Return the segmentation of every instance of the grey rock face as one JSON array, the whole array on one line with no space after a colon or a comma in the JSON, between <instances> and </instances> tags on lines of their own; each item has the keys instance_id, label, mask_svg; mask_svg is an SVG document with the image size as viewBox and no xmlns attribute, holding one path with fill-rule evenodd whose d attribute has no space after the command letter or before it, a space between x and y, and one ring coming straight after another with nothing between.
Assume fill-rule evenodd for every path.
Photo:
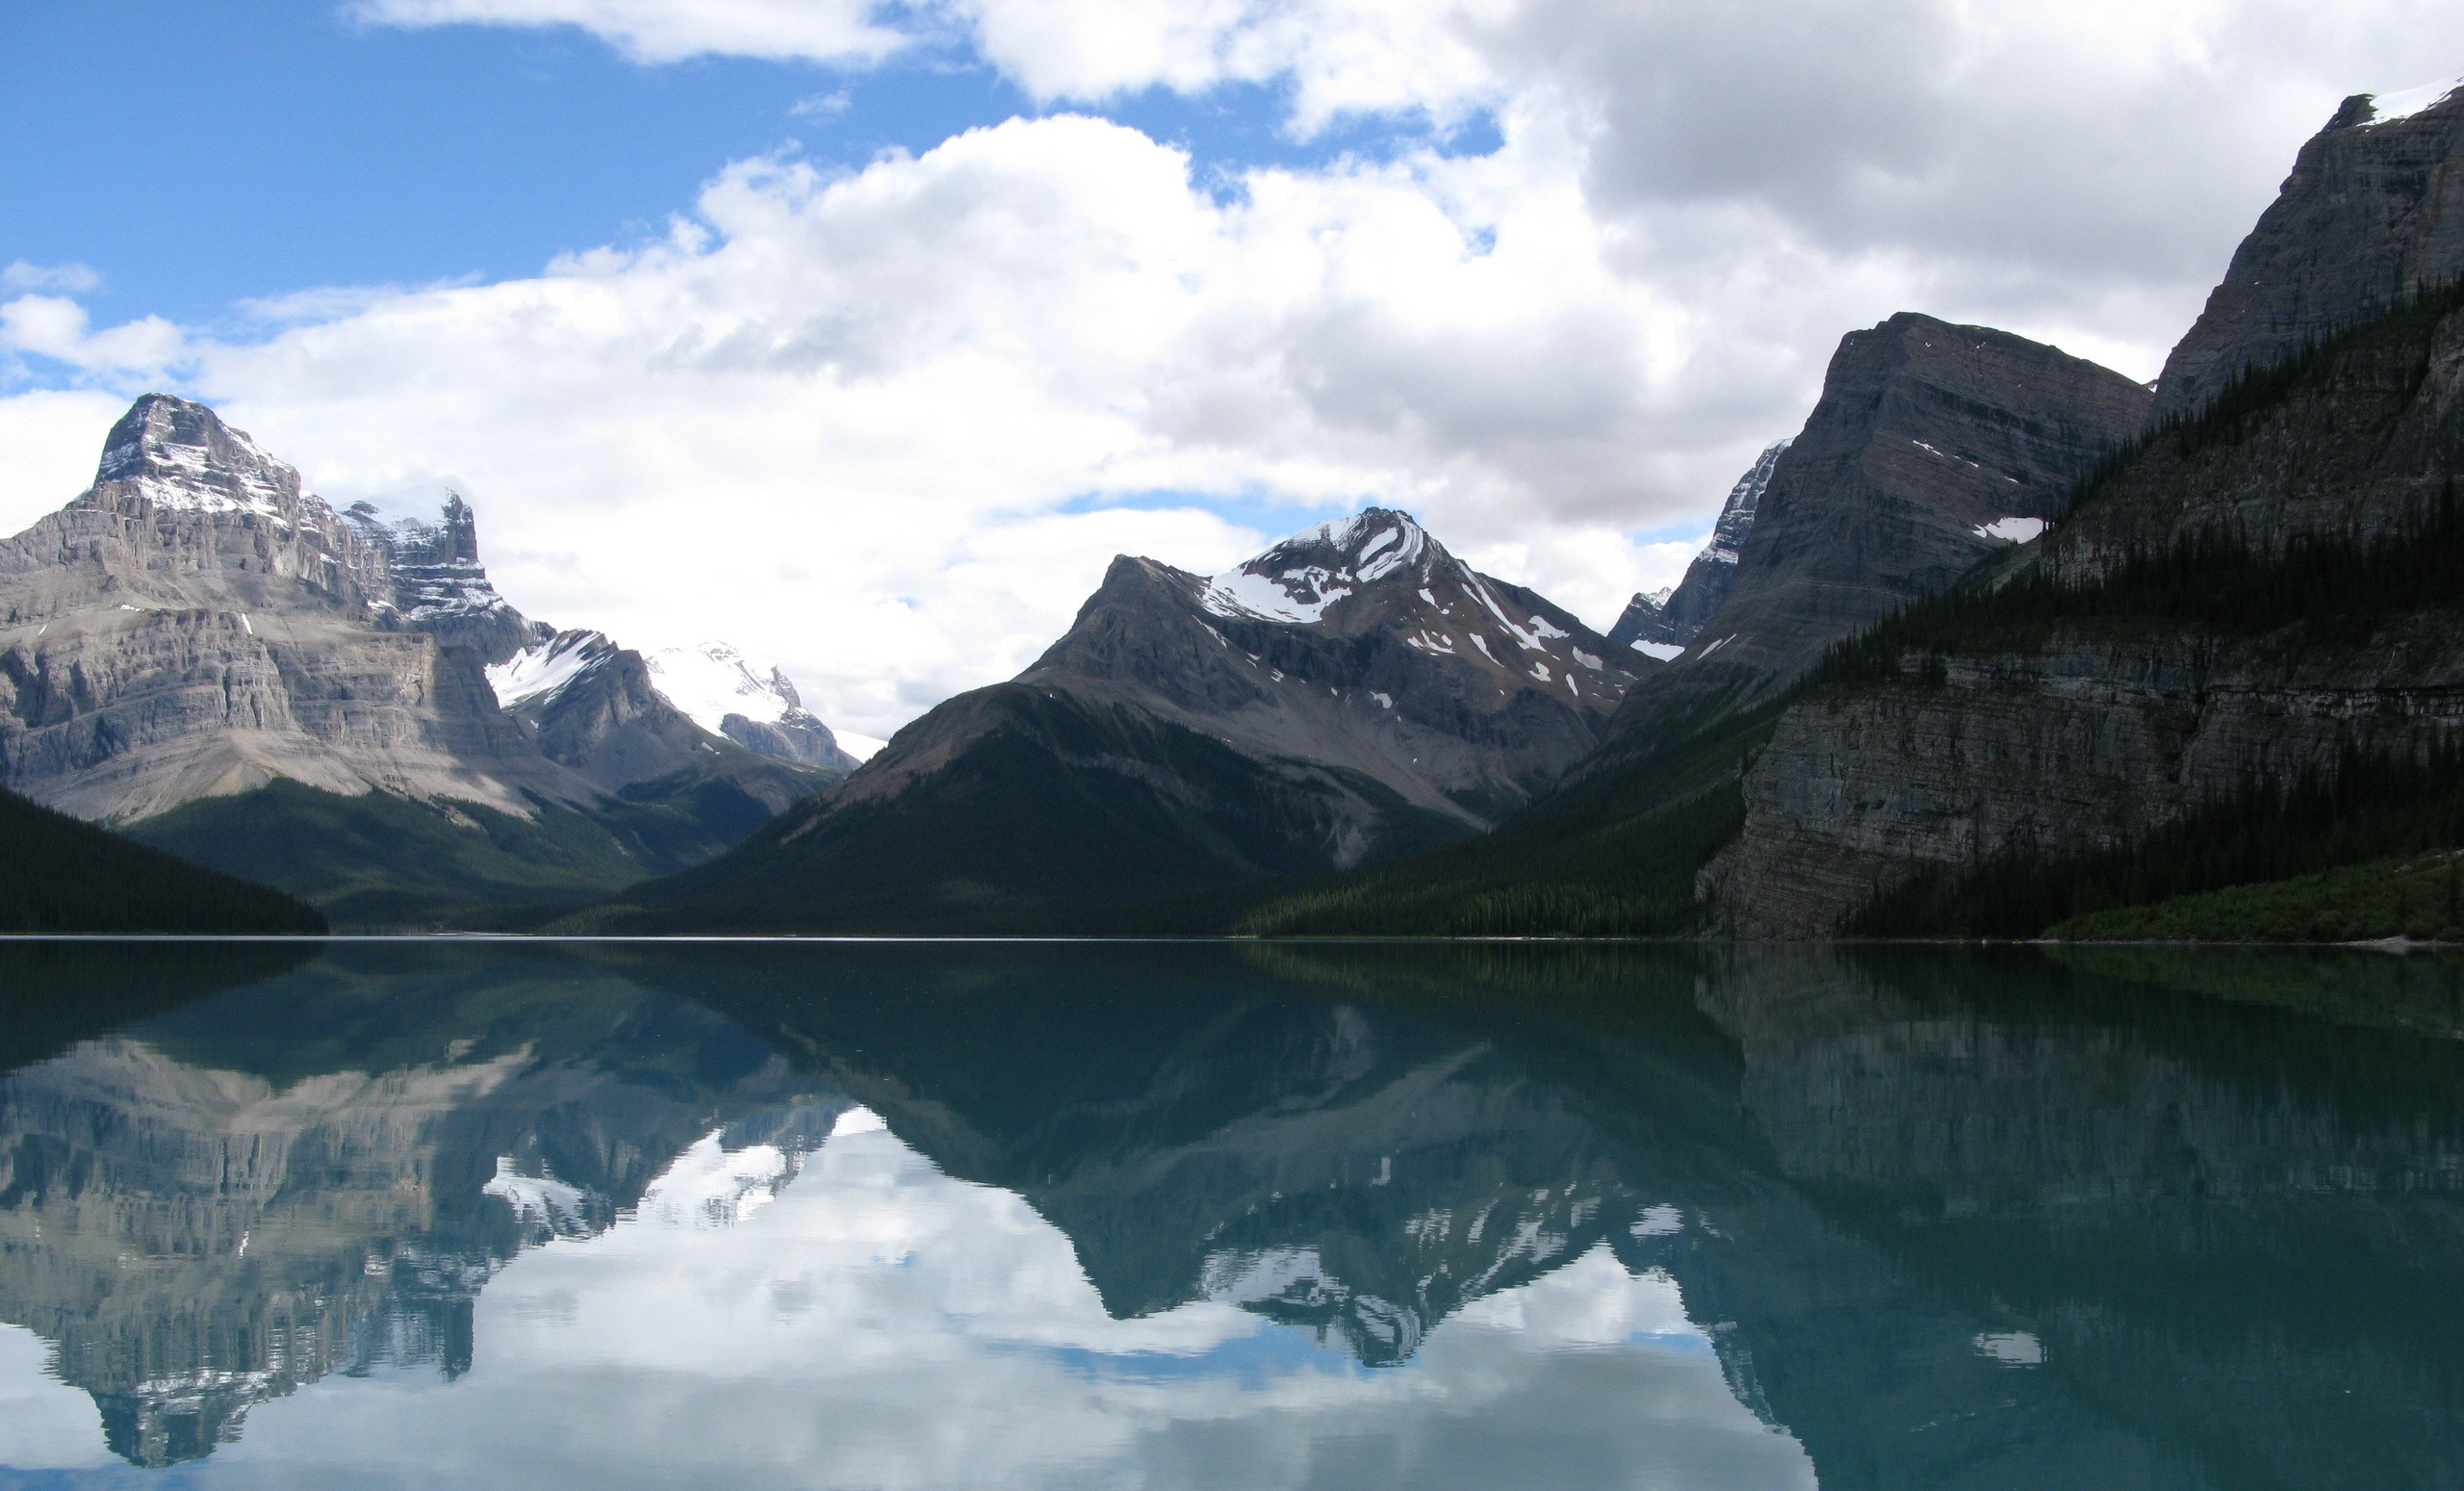
<instances>
[{"instance_id":1,"label":"grey rock face","mask_svg":"<svg viewBox=\"0 0 2464 1491\"><path fill-rule=\"evenodd\" d=\"M1691 642L1726 600L1733 581L1741 551L1781 456L1792 442L1784 438L1766 449L1732 490L1718 518L1710 544L1693 560L1679 586L1655 594L1637 594L1607 636L1611 642L1644 651L1657 658L1673 657Z\"/></svg>"},{"instance_id":2,"label":"grey rock face","mask_svg":"<svg viewBox=\"0 0 2464 1491\"><path fill-rule=\"evenodd\" d=\"M597 789L543 758L492 705L475 656L426 632L400 629L393 556L299 487L297 476L199 404L149 395L113 428L92 489L0 548L0 782L52 807L105 822L141 818L199 796L244 790L281 776L346 795L377 788L412 796L462 798L526 814L530 796L585 802Z\"/></svg>"},{"instance_id":3,"label":"grey rock face","mask_svg":"<svg viewBox=\"0 0 2464 1491\"><path fill-rule=\"evenodd\" d=\"M1144 559L1118 558L1069 631L1016 681L1094 701L1128 705L1219 739L1254 758L1332 767L1378 783L1408 803L1481 828L1525 802L1593 747L1617 700L1649 660L1619 653L1571 614L1528 590L1476 574L1405 514L1374 508L1281 542L1228 575L1209 579ZM884 797L949 757L964 739L929 727L939 710L907 731L833 796L843 804Z\"/></svg>"},{"instance_id":4,"label":"grey rock face","mask_svg":"<svg viewBox=\"0 0 2464 1491\"><path fill-rule=\"evenodd\" d=\"M2238 249L2196 323L2169 356L2150 413L2156 419L2194 412L2220 393L2237 373L2274 363L2312 342L2369 318L2412 293L2464 276L2464 91L2408 116L2377 123L2370 95L2351 97L2302 149L2280 193Z\"/></svg>"},{"instance_id":5,"label":"grey rock face","mask_svg":"<svg viewBox=\"0 0 2464 1491\"><path fill-rule=\"evenodd\" d=\"M449 645L469 648L488 666L503 663L523 649L549 639L554 629L526 619L497 593L479 558L474 513L457 493L449 493L436 523L407 518L389 525L381 521L371 504L358 502L343 514L364 540L386 554L394 590L391 622L402 629L427 632Z\"/></svg>"},{"instance_id":6,"label":"grey rock face","mask_svg":"<svg viewBox=\"0 0 2464 1491\"><path fill-rule=\"evenodd\" d=\"M1618 745L1650 740L1672 721L1768 701L1820 658L1825 649L1915 599L1943 589L1978 563L2059 515L2077 482L2143 424L2150 394L2121 374L2009 333L1905 313L1844 338L1829 368L1822 396L1799 435L1778 455L1740 553L1729 595L1681 656L1630 691L1613 726Z\"/></svg>"}]
</instances>

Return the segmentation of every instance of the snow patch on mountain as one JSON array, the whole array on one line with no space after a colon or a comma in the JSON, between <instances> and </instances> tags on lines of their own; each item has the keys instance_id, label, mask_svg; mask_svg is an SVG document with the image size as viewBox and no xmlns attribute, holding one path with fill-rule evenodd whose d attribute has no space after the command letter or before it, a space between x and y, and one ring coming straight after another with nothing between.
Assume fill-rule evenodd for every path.
<instances>
[{"instance_id":1,"label":"snow patch on mountain","mask_svg":"<svg viewBox=\"0 0 2464 1491\"><path fill-rule=\"evenodd\" d=\"M613 644L603 634L593 631L570 631L522 652L505 663L488 667L484 672L500 708L511 709L529 701L550 699L614 654Z\"/></svg>"},{"instance_id":2,"label":"snow patch on mountain","mask_svg":"<svg viewBox=\"0 0 2464 1491\"><path fill-rule=\"evenodd\" d=\"M1350 518L1322 523L1282 541L1229 574L1211 578L1199 597L1201 605L1217 616L1262 619L1295 625L1318 624L1334 604L1399 571L1422 566L1434 546L1423 528L1406 514L1372 507Z\"/></svg>"},{"instance_id":3,"label":"snow patch on mountain","mask_svg":"<svg viewBox=\"0 0 2464 1491\"><path fill-rule=\"evenodd\" d=\"M728 643L713 641L691 647L675 647L645 654L645 660L658 692L706 730L722 734L725 718L732 714L761 723L777 723L802 707L792 685L774 664L749 656Z\"/></svg>"},{"instance_id":4,"label":"snow patch on mountain","mask_svg":"<svg viewBox=\"0 0 2464 1491\"><path fill-rule=\"evenodd\" d=\"M1979 526L1972 530L1979 537L2013 543L2024 543L2039 537L2047 527L2046 520L2031 517L2005 517L1992 523Z\"/></svg>"},{"instance_id":5,"label":"snow patch on mountain","mask_svg":"<svg viewBox=\"0 0 2464 1491\"><path fill-rule=\"evenodd\" d=\"M223 426L212 431L225 450L181 438L184 433L203 433L185 428L183 403L164 397L141 400L134 419L124 419L98 462L96 482L128 483L157 508L206 513L254 513L287 524L301 490L296 470L264 452L244 432Z\"/></svg>"},{"instance_id":6,"label":"snow patch on mountain","mask_svg":"<svg viewBox=\"0 0 2464 1491\"><path fill-rule=\"evenodd\" d=\"M2373 95L2373 125L2383 124L2411 116L2443 102L2464 86L2464 73L2440 81L2406 90Z\"/></svg>"},{"instance_id":7,"label":"snow patch on mountain","mask_svg":"<svg viewBox=\"0 0 2464 1491\"><path fill-rule=\"evenodd\" d=\"M834 730L833 734L840 749L860 762L867 760L886 747L886 740L844 730Z\"/></svg>"}]
</instances>

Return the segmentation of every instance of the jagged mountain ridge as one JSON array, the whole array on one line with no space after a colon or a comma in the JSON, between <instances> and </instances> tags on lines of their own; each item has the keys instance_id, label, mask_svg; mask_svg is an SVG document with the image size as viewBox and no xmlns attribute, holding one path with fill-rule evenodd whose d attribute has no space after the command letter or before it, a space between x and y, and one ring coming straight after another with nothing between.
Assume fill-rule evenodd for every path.
<instances>
[{"instance_id":1,"label":"jagged mountain ridge","mask_svg":"<svg viewBox=\"0 0 2464 1491\"><path fill-rule=\"evenodd\" d=\"M1626 656L1544 597L1470 571L1405 514L1375 508L1281 542L1224 577L1204 578L1146 559L1118 557L1067 633L1014 681L952 699L908 727L845 783L786 814L708 871L628 892L654 925L690 925L692 915L758 916L762 925L972 925L977 917L1043 917L1247 878L1336 868L1479 832L1528 800L1594 747L1616 701L1648 659Z\"/></svg>"},{"instance_id":2,"label":"jagged mountain ridge","mask_svg":"<svg viewBox=\"0 0 2464 1491\"><path fill-rule=\"evenodd\" d=\"M861 760L842 747L835 733L805 706L791 680L775 664L750 657L724 642L706 642L697 646L665 648L644 655L652 679L658 691L703 728L764 755L839 770L853 770Z\"/></svg>"},{"instance_id":3,"label":"jagged mountain ridge","mask_svg":"<svg viewBox=\"0 0 2464 1491\"><path fill-rule=\"evenodd\" d=\"M1739 556L1779 459L1793 440L1784 438L1766 448L1732 489L1717 519L1709 544L1694 559L1678 586L1652 594L1637 593L1607 635L1610 641L1634 648L1663 661L1681 655L1724 602L1734 580Z\"/></svg>"}]
</instances>

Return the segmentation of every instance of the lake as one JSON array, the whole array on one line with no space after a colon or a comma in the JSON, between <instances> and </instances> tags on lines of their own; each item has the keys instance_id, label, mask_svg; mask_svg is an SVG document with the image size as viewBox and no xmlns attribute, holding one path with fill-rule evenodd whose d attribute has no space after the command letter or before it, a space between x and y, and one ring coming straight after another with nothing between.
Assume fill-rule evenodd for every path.
<instances>
[{"instance_id":1,"label":"lake","mask_svg":"<svg viewBox=\"0 0 2464 1491\"><path fill-rule=\"evenodd\" d=\"M903 1488L2418 1488L2464 1486L2464 961L2356 951L1444 944L372 942L0 945L12 1010L0 1065L0 1487Z\"/></svg>"}]
</instances>

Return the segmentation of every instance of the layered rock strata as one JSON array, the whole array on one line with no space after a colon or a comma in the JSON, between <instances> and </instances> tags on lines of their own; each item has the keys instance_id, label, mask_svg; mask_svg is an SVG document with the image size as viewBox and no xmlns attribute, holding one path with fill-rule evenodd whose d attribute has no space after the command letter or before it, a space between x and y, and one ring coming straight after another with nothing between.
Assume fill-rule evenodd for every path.
<instances>
[{"instance_id":1,"label":"layered rock strata","mask_svg":"<svg viewBox=\"0 0 2464 1491\"><path fill-rule=\"evenodd\" d=\"M526 713L502 708L491 676L554 650L555 632L524 617L495 590L480 560L474 514L453 495L435 521L384 522L365 503L342 515L301 487L298 475L200 404L154 394L139 400L110 433L92 488L0 548L0 784L76 816L171 835L176 852L213 864L223 834L163 816L186 806L298 784L349 801L477 805L532 824L546 811L629 816L615 837L568 822L545 856L597 864L574 898L712 854L835 774L755 752L696 723L654 688L641 656L602 642L605 662ZM385 864L349 865L346 834L322 843L336 873L386 875ZM657 854L629 799L655 784ZM449 807L439 822L467 829L475 854L502 846ZM312 898L321 890L304 881L285 887Z\"/></svg>"}]
</instances>

